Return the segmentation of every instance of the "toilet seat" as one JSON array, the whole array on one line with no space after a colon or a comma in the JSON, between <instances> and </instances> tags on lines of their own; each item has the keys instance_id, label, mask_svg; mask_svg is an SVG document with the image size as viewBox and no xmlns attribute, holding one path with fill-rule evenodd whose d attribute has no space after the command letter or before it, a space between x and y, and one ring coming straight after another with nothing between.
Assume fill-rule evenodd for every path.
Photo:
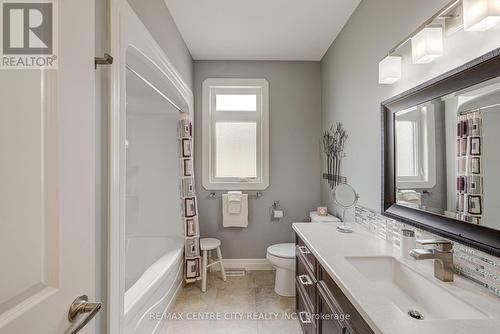
<instances>
[{"instance_id":1,"label":"toilet seat","mask_svg":"<svg viewBox=\"0 0 500 334\"><path fill-rule=\"evenodd\" d=\"M276 244L268 247L267 252L269 254L273 256L285 259L295 259L295 244L293 243L283 243L279 244Z\"/></svg>"}]
</instances>

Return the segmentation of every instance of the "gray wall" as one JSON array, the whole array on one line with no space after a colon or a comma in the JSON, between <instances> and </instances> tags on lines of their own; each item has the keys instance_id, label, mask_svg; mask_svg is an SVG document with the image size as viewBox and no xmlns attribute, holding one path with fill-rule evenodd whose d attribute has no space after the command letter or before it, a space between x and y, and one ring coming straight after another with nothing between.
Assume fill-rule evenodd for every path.
<instances>
[{"instance_id":1,"label":"gray wall","mask_svg":"<svg viewBox=\"0 0 500 334\"><path fill-rule=\"evenodd\" d=\"M320 66L319 62L216 61L195 61L194 70L195 116L195 172L200 218L201 237L218 237L222 242L222 250L224 258L265 258L267 246L277 243L293 241L291 222L304 221L308 216L308 212L316 207L320 201L320 164L319 142L321 126ZM221 201L207 199L208 191L204 190L201 183L202 175L201 149L202 145L201 120L201 90L203 80L207 78L266 78L270 86L270 185L264 192L264 196L257 200L249 199L249 228L222 228ZM270 222L269 209L274 200L279 200L285 211L285 217L281 223Z\"/></svg>"},{"instance_id":2,"label":"gray wall","mask_svg":"<svg viewBox=\"0 0 500 334\"><path fill-rule=\"evenodd\" d=\"M449 0L363 0L328 51L321 63L322 81L322 114L323 128L327 129L333 122L342 121L350 137L346 145L347 156L343 163L343 173L360 194L360 204L375 210L380 210L381 177L381 130L380 103L386 99L458 66L495 48L500 46L500 34L495 30L483 33L458 32L446 38L444 46L445 54L430 65L411 65L410 45L406 45L399 51L403 58L403 80L393 85L378 85L378 63L390 49L446 4ZM334 210L330 191L325 182L322 181L322 201ZM352 210L348 213L347 218L353 218ZM322 170L326 164L323 160Z\"/></svg>"},{"instance_id":3,"label":"gray wall","mask_svg":"<svg viewBox=\"0 0 500 334\"><path fill-rule=\"evenodd\" d=\"M128 0L129 4L139 17L156 41L164 51L171 62L188 86L192 88L193 63L191 55L164 1L165 0Z\"/></svg>"}]
</instances>

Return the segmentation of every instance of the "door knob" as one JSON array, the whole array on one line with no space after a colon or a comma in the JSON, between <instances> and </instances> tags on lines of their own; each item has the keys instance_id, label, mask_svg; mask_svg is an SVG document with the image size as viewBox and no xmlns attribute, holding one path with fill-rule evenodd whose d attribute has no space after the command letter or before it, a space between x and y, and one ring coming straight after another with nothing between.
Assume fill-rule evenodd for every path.
<instances>
[{"instance_id":1,"label":"door knob","mask_svg":"<svg viewBox=\"0 0 500 334\"><path fill-rule=\"evenodd\" d=\"M75 329L71 331L71 334L76 334L91 321L100 310L103 304L99 302L88 302L88 295L81 295L73 301L73 302L70 306L68 314L68 319L70 322L74 322L80 314L88 314L83 320L82 322L78 324Z\"/></svg>"}]
</instances>

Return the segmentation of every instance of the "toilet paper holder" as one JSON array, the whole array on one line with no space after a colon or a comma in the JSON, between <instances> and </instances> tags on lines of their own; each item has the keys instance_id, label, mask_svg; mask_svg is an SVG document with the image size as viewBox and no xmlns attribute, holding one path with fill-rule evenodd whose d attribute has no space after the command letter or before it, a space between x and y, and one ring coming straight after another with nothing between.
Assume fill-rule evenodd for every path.
<instances>
[{"instance_id":1,"label":"toilet paper holder","mask_svg":"<svg viewBox=\"0 0 500 334\"><path fill-rule=\"evenodd\" d=\"M284 216L284 212L279 201L274 201L270 209L270 214L272 222L273 221L277 221L277 222L281 221Z\"/></svg>"}]
</instances>

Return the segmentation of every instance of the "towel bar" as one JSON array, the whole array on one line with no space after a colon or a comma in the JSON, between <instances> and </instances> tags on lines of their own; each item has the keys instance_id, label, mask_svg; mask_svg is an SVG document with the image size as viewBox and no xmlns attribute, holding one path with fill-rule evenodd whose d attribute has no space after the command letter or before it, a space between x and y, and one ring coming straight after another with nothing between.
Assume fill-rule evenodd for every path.
<instances>
[{"instance_id":1,"label":"towel bar","mask_svg":"<svg viewBox=\"0 0 500 334\"><path fill-rule=\"evenodd\" d=\"M261 192L257 192L255 193L251 193L253 194L248 193L248 199L258 199L262 197L263 195L263 193ZM217 193L215 192L210 192L208 196L209 199L221 199L222 197L221 195L217 195Z\"/></svg>"}]
</instances>

